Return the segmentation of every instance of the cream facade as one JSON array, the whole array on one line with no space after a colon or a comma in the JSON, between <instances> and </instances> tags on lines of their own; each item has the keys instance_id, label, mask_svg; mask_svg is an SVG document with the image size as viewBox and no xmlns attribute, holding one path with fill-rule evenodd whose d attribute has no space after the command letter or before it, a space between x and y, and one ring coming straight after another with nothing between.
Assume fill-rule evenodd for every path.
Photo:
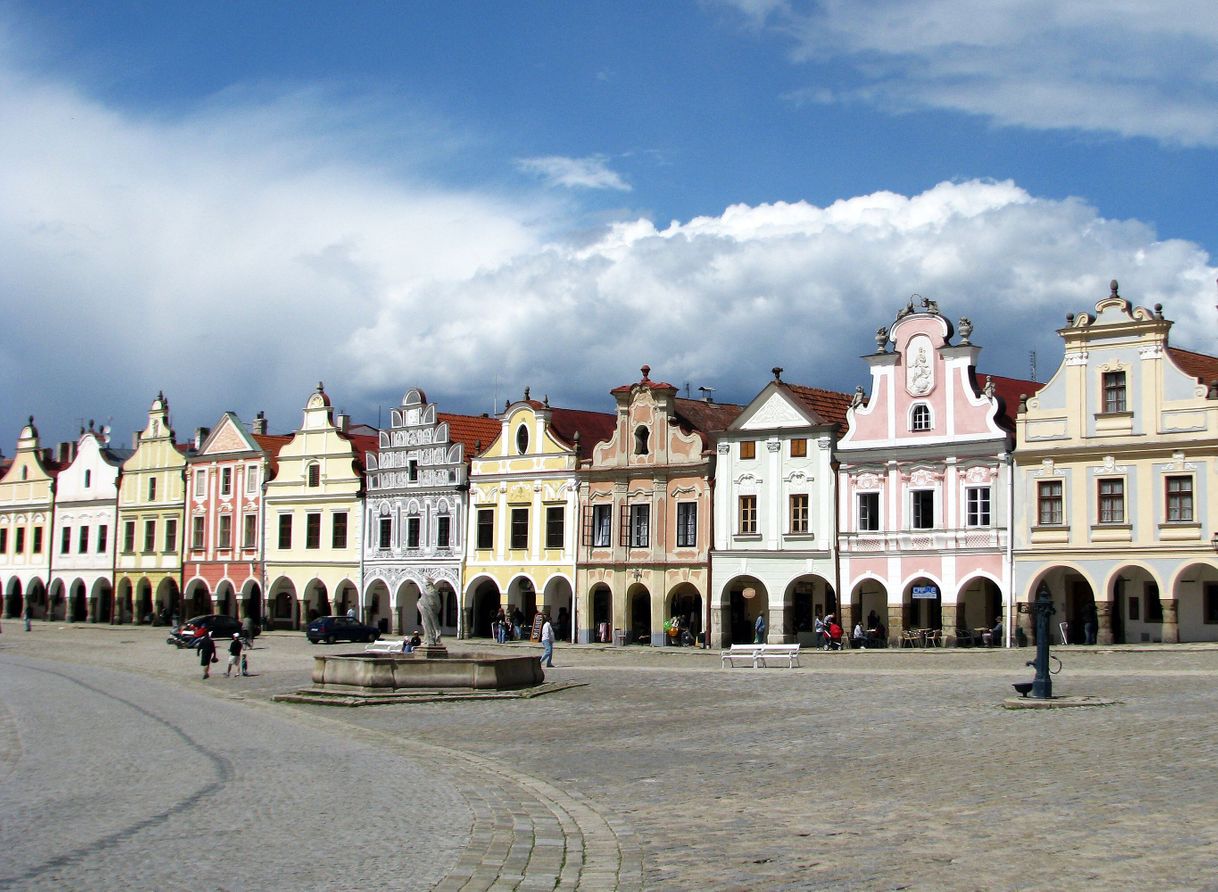
<instances>
[{"instance_id":1,"label":"cream facade","mask_svg":"<svg viewBox=\"0 0 1218 892\"><path fill-rule=\"evenodd\" d=\"M363 532L364 457L377 443L374 430L350 432L344 415L336 419L329 397L320 382L305 404L302 426L278 451L275 476L265 485L265 574L268 596L276 623L289 622L294 629L321 616L346 613L350 608L360 612L361 570L361 547Z\"/></svg>"},{"instance_id":2,"label":"cream facade","mask_svg":"<svg viewBox=\"0 0 1218 892\"><path fill-rule=\"evenodd\" d=\"M613 436L592 448L590 459L579 472L581 526L577 570L577 641L610 641L615 630L623 643L668 644L664 628L665 619L678 616L696 640L708 624L712 527L712 484L715 466L714 437L740 413L740 406L678 398L674 385L649 379L650 367L643 366L641 381L612 390L618 406Z\"/></svg>"},{"instance_id":3,"label":"cream facade","mask_svg":"<svg viewBox=\"0 0 1218 892\"><path fill-rule=\"evenodd\" d=\"M137 622L151 614L157 623L169 623L175 615L182 619L181 587L186 485L186 447L175 442L175 434L170 422L170 406L163 393L159 393L149 407L147 425L134 438L135 451L123 464L119 489L117 525L115 529L115 588L121 602L132 601Z\"/></svg>"},{"instance_id":4,"label":"cream facade","mask_svg":"<svg viewBox=\"0 0 1218 892\"><path fill-rule=\"evenodd\" d=\"M579 484L577 474L580 456L613 433L616 423L614 415L549 407L548 401L531 400L527 388L523 400L508 404L500 417L500 433L482 454L472 459L470 473L470 506L468 511L462 611L469 636L489 637L494 616L500 607L521 609L529 622L538 610L548 609L556 620L564 609L570 616L574 610ZM578 617L574 617L572 628L578 627Z\"/></svg>"},{"instance_id":5,"label":"cream facade","mask_svg":"<svg viewBox=\"0 0 1218 892\"><path fill-rule=\"evenodd\" d=\"M116 598L113 586L119 474L124 454L111 450L90 421L90 429L81 433L71 462L61 469L56 479L56 498L52 540L52 574L50 588L50 609L53 619L131 622L136 614L129 590Z\"/></svg>"},{"instance_id":6,"label":"cream facade","mask_svg":"<svg viewBox=\"0 0 1218 892\"><path fill-rule=\"evenodd\" d=\"M778 368L774 377L718 438L714 499L714 552L710 555L715 595L711 609L711 641L719 646L753 641L757 616L764 615L768 643L809 643L814 615L835 612L838 591L833 450L850 398L845 394L783 382Z\"/></svg>"},{"instance_id":7,"label":"cream facade","mask_svg":"<svg viewBox=\"0 0 1218 892\"><path fill-rule=\"evenodd\" d=\"M16 451L6 472L0 479L0 577L3 581L6 616L20 617L28 603L35 618L49 618L48 587L51 570L51 536L53 528L54 485L59 466L39 445L39 436L32 415L19 434Z\"/></svg>"},{"instance_id":8,"label":"cream facade","mask_svg":"<svg viewBox=\"0 0 1218 892\"><path fill-rule=\"evenodd\" d=\"M1052 379L1022 406L1017 417L1015 589L1022 601L1034 599L1041 584L1047 585L1056 606L1053 641L1124 643L1218 640L1218 392L1218 359L1169 347L1170 322L1160 308L1137 307L1121 296L1114 280L1110 294L1095 305L1094 313L1070 314L1059 334L1064 342L1064 360ZM1024 634L1031 635L1030 615L1023 614Z\"/></svg>"}]
</instances>

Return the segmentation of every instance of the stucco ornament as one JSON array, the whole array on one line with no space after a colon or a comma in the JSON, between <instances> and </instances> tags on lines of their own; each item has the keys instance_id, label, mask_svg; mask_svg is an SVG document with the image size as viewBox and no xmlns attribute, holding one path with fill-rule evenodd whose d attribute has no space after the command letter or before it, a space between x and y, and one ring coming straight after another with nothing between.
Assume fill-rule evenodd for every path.
<instances>
[{"instance_id":1,"label":"stucco ornament","mask_svg":"<svg viewBox=\"0 0 1218 892\"><path fill-rule=\"evenodd\" d=\"M929 340L925 338L920 337L911 341L909 345L911 360L907 370L907 389L911 394L922 396L930 392L934 383L934 377L930 359Z\"/></svg>"},{"instance_id":2,"label":"stucco ornament","mask_svg":"<svg viewBox=\"0 0 1218 892\"><path fill-rule=\"evenodd\" d=\"M424 644L428 646L438 646L440 642L440 596L434 579L429 577L425 581L422 594L419 600L418 605L423 625Z\"/></svg>"}]
</instances>

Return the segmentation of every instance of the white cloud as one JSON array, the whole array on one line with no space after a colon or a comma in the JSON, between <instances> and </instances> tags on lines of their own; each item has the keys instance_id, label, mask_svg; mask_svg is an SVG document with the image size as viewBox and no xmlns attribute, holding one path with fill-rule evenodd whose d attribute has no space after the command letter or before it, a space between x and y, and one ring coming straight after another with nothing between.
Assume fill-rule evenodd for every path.
<instances>
[{"instance_id":1,"label":"white cloud","mask_svg":"<svg viewBox=\"0 0 1218 892\"><path fill-rule=\"evenodd\" d=\"M751 29L761 20L790 39L795 60L846 62L854 70L854 86L830 91L819 85L791 93L793 98L867 101L897 111L928 108L947 109L987 117L998 124L1043 129L1076 129L1146 137L1172 144L1218 146L1218 19L1209 0L1171 0L1162 3L1031 0L997 0L980 7L967 0L881 0L872 4L828 0L801 6L738 0L730 5L738 7Z\"/></svg>"},{"instance_id":2,"label":"white cloud","mask_svg":"<svg viewBox=\"0 0 1218 892\"><path fill-rule=\"evenodd\" d=\"M619 174L609 168L607 157L595 155L582 158L573 158L562 156L548 156L520 159L516 163L520 170L541 177L548 185L572 188L603 189L630 191L632 187Z\"/></svg>"}]
</instances>

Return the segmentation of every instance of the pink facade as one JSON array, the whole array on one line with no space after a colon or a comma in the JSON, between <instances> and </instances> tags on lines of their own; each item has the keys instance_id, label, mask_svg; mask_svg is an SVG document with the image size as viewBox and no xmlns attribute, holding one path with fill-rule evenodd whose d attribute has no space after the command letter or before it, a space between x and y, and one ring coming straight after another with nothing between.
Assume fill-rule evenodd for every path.
<instances>
[{"instance_id":1,"label":"pink facade","mask_svg":"<svg viewBox=\"0 0 1218 892\"><path fill-rule=\"evenodd\" d=\"M871 393L864 402L861 390L848 414L849 431L839 442L839 537L843 610L849 621L874 627L876 617L885 625L889 643L908 641L907 630L924 630L918 641L972 640L1005 616L1010 602L1011 559L1009 529L1012 428L1005 406L1021 392L1034 392L1035 383L976 374L976 360L981 349L969 342L972 324L961 318L959 342L952 344L953 327L928 300L925 313L905 308L890 329L877 332L877 352L865 357L872 371Z\"/></svg>"},{"instance_id":2,"label":"pink facade","mask_svg":"<svg viewBox=\"0 0 1218 892\"><path fill-rule=\"evenodd\" d=\"M199 445L187 462L183 586L186 616L215 612L258 619L263 615L264 567L263 495L265 482L274 475L277 452L292 437L265 435L265 422L260 418L254 423L256 433L248 432L234 414L226 413L212 432Z\"/></svg>"}]
</instances>

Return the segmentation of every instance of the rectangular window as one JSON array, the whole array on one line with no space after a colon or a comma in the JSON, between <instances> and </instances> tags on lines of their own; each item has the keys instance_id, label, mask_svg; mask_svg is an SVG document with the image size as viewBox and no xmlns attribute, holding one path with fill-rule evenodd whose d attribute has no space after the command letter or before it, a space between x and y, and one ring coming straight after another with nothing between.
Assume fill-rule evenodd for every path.
<instances>
[{"instance_id":1,"label":"rectangular window","mask_svg":"<svg viewBox=\"0 0 1218 892\"><path fill-rule=\"evenodd\" d=\"M1049 526L1062 525L1064 516L1063 509L1063 485L1061 481L1046 481L1038 483L1038 526Z\"/></svg>"},{"instance_id":2,"label":"rectangular window","mask_svg":"<svg viewBox=\"0 0 1218 892\"><path fill-rule=\"evenodd\" d=\"M650 505L630 505L630 546L636 548L649 546Z\"/></svg>"},{"instance_id":3,"label":"rectangular window","mask_svg":"<svg viewBox=\"0 0 1218 892\"><path fill-rule=\"evenodd\" d=\"M1166 520L1170 523L1183 523L1192 522L1194 518L1193 505L1193 478L1189 476L1171 476L1166 478Z\"/></svg>"},{"instance_id":4,"label":"rectangular window","mask_svg":"<svg viewBox=\"0 0 1218 892\"><path fill-rule=\"evenodd\" d=\"M757 534L757 495L744 495L739 498L738 525L738 532L744 535Z\"/></svg>"},{"instance_id":5,"label":"rectangular window","mask_svg":"<svg viewBox=\"0 0 1218 892\"><path fill-rule=\"evenodd\" d=\"M789 499L790 521L790 533L795 534L806 534L809 529L809 496L805 494L792 494Z\"/></svg>"},{"instance_id":6,"label":"rectangular window","mask_svg":"<svg viewBox=\"0 0 1218 892\"><path fill-rule=\"evenodd\" d=\"M592 507L592 546L602 548L611 546L612 510L612 505L597 505Z\"/></svg>"},{"instance_id":7,"label":"rectangular window","mask_svg":"<svg viewBox=\"0 0 1218 892\"><path fill-rule=\"evenodd\" d=\"M258 484L258 469L256 465L247 466L246 473L246 492L252 494L257 492Z\"/></svg>"},{"instance_id":8,"label":"rectangular window","mask_svg":"<svg viewBox=\"0 0 1218 892\"><path fill-rule=\"evenodd\" d=\"M1125 516L1124 507L1124 479L1103 479L1098 481L1098 522L1102 524L1119 524L1124 523Z\"/></svg>"},{"instance_id":9,"label":"rectangular window","mask_svg":"<svg viewBox=\"0 0 1218 892\"><path fill-rule=\"evenodd\" d=\"M15 553L20 554L24 553L25 541L25 527L17 527L15 535Z\"/></svg>"},{"instance_id":10,"label":"rectangular window","mask_svg":"<svg viewBox=\"0 0 1218 892\"><path fill-rule=\"evenodd\" d=\"M447 515L441 515L437 517L437 528L436 545L440 548L445 548L449 547L451 538L451 518Z\"/></svg>"},{"instance_id":11,"label":"rectangular window","mask_svg":"<svg viewBox=\"0 0 1218 892\"><path fill-rule=\"evenodd\" d=\"M108 526L103 524L98 526L97 545L97 553L103 553L106 551L108 543Z\"/></svg>"},{"instance_id":12,"label":"rectangular window","mask_svg":"<svg viewBox=\"0 0 1218 892\"><path fill-rule=\"evenodd\" d=\"M477 512L477 549L490 549L494 547L493 535L494 531L494 508L480 508Z\"/></svg>"},{"instance_id":13,"label":"rectangular window","mask_svg":"<svg viewBox=\"0 0 1218 892\"><path fill-rule=\"evenodd\" d=\"M61 529L61 554L66 554L70 553L71 541L71 527L66 526Z\"/></svg>"},{"instance_id":14,"label":"rectangular window","mask_svg":"<svg viewBox=\"0 0 1218 892\"><path fill-rule=\"evenodd\" d=\"M0 528L0 553L7 553L8 547L8 528Z\"/></svg>"},{"instance_id":15,"label":"rectangular window","mask_svg":"<svg viewBox=\"0 0 1218 892\"><path fill-rule=\"evenodd\" d=\"M242 548L247 550L254 549L257 543L257 515L252 513L248 513L243 516Z\"/></svg>"},{"instance_id":16,"label":"rectangular window","mask_svg":"<svg viewBox=\"0 0 1218 892\"><path fill-rule=\"evenodd\" d=\"M202 516L192 516L191 547L195 550L201 550L205 547L204 524L206 519Z\"/></svg>"},{"instance_id":17,"label":"rectangular window","mask_svg":"<svg viewBox=\"0 0 1218 892\"><path fill-rule=\"evenodd\" d=\"M756 445L755 441L742 441L739 445L739 455L740 459L745 460L755 459L756 451Z\"/></svg>"},{"instance_id":18,"label":"rectangular window","mask_svg":"<svg viewBox=\"0 0 1218 892\"><path fill-rule=\"evenodd\" d=\"M201 500L206 494L206 469L200 469L195 472L194 481L194 497Z\"/></svg>"},{"instance_id":19,"label":"rectangular window","mask_svg":"<svg viewBox=\"0 0 1218 892\"><path fill-rule=\"evenodd\" d=\"M416 516L407 518L407 539L406 546L409 548L418 548L420 543L420 518Z\"/></svg>"},{"instance_id":20,"label":"rectangular window","mask_svg":"<svg viewBox=\"0 0 1218 892\"><path fill-rule=\"evenodd\" d=\"M913 490L911 494L911 529L934 529L934 490Z\"/></svg>"},{"instance_id":21,"label":"rectangular window","mask_svg":"<svg viewBox=\"0 0 1218 892\"><path fill-rule=\"evenodd\" d=\"M390 549L392 546L392 517L381 517L379 520L379 530L378 547L381 549Z\"/></svg>"},{"instance_id":22,"label":"rectangular window","mask_svg":"<svg viewBox=\"0 0 1218 892\"><path fill-rule=\"evenodd\" d=\"M78 552L84 554L88 552L89 532L89 526L83 526L79 528L78 545Z\"/></svg>"},{"instance_id":23,"label":"rectangular window","mask_svg":"<svg viewBox=\"0 0 1218 892\"><path fill-rule=\"evenodd\" d=\"M316 488L320 486L320 465L313 463L307 467L307 486L310 488Z\"/></svg>"},{"instance_id":24,"label":"rectangular window","mask_svg":"<svg viewBox=\"0 0 1218 892\"><path fill-rule=\"evenodd\" d=\"M43 547L43 528L40 526L33 527L32 554L41 554Z\"/></svg>"},{"instance_id":25,"label":"rectangular window","mask_svg":"<svg viewBox=\"0 0 1218 892\"><path fill-rule=\"evenodd\" d=\"M338 512L332 515L332 548L337 549L346 549L348 540L348 516L347 512Z\"/></svg>"},{"instance_id":26,"label":"rectangular window","mask_svg":"<svg viewBox=\"0 0 1218 892\"><path fill-rule=\"evenodd\" d=\"M1105 413L1115 413L1127 411L1126 386L1126 376L1125 371L1103 372L1103 404Z\"/></svg>"},{"instance_id":27,"label":"rectangular window","mask_svg":"<svg viewBox=\"0 0 1218 892\"><path fill-rule=\"evenodd\" d=\"M879 492L866 492L858 494L858 531L878 531L880 527L879 506Z\"/></svg>"},{"instance_id":28,"label":"rectangular window","mask_svg":"<svg viewBox=\"0 0 1218 892\"><path fill-rule=\"evenodd\" d=\"M154 477L148 479L148 501L151 502L156 500L157 488L157 479Z\"/></svg>"},{"instance_id":29,"label":"rectangular window","mask_svg":"<svg viewBox=\"0 0 1218 892\"><path fill-rule=\"evenodd\" d=\"M546 549L560 549L564 547L565 517L565 508L560 506L549 506L546 510Z\"/></svg>"},{"instance_id":30,"label":"rectangular window","mask_svg":"<svg viewBox=\"0 0 1218 892\"><path fill-rule=\"evenodd\" d=\"M232 468L226 467L221 469L220 488L220 492L221 496L226 496L231 495L232 487Z\"/></svg>"},{"instance_id":31,"label":"rectangular window","mask_svg":"<svg viewBox=\"0 0 1218 892\"><path fill-rule=\"evenodd\" d=\"M677 547L695 547L697 543L697 502L679 502L677 506Z\"/></svg>"},{"instance_id":32,"label":"rectangular window","mask_svg":"<svg viewBox=\"0 0 1218 892\"><path fill-rule=\"evenodd\" d=\"M311 512L306 515L306 549L315 550L320 548L322 519L322 514L315 512Z\"/></svg>"},{"instance_id":33,"label":"rectangular window","mask_svg":"<svg viewBox=\"0 0 1218 892\"><path fill-rule=\"evenodd\" d=\"M410 482L418 482L418 462L415 458L408 461L408 478Z\"/></svg>"},{"instance_id":34,"label":"rectangular window","mask_svg":"<svg viewBox=\"0 0 1218 892\"><path fill-rule=\"evenodd\" d=\"M123 549L124 553L134 553L135 530L136 526L135 521L128 521L124 523L123 540Z\"/></svg>"},{"instance_id":35,"label":"rectangular window","mask_svg":"<svg viewBox=\"0 0 1218 892\"><path fill-rule=\"evenodd\" d=\"M224 550L231 548L232 524L232 515L224 514L219 516L218 539L218 548Z\"/></svg>"},{"instance_id":36,"label":"rectangular window","mask_svg":"<svg viewBox=\"0 0 1218 892\"><path fill-rule=\"evenodd\" d=\"M280 514L278 520L278 549L290 549L292 546L292 533L293 519L291 514Z\"/></svg>"},{"instance_id":37,"label":"rectangular window","mask_svg":"<svg viewBox=\"0 0 1218 892\"><path fill-rule=\"evenodd\" d=\"M807 438L795 438L790 441L790 453L791 457L807 457Z\"/></svg>"},{"instance_id":38,"label":"rectangular window","mask_svg":"<svg viewBox=\"0 0 1218 892\"><path fill-rule=\"evenodd\" d=\"M164 533L164 551L167 553L173 553L177 551L177 526L178 522L176 518L167 518L165 522Z\"/></svg>"},{"instance_id":39,"label":"rectangular window","mask_svg":"<svg viewBox=\"0 0 1218 892\"><path fill-rule=\"evenodd\" d=\"M987 527L991 525L991 491L989 487L971 487L966 489L967 505L967 526L972 527Z\"/></svg>"},{"instance_id":40,"label":"rectangular window","mask_svg":"<svg viewBox=\"0 0 1218 892\"><path fill-rule=\"evenodd\" d=\"M143 543L143 553L151 553L155 549L156 520L145 520Z\"/></svg>"},{"instance_id":41,"label":"rectangular window","mask_svg":"<svg viewBox=\"0 0 1218 892\"><path fill-rule=\"evenodd\" d=\"M529 512L527 508L512 508L510 518L510 548L517 550L528 549L528 530Z\"/></svg>"}]
</instances>

